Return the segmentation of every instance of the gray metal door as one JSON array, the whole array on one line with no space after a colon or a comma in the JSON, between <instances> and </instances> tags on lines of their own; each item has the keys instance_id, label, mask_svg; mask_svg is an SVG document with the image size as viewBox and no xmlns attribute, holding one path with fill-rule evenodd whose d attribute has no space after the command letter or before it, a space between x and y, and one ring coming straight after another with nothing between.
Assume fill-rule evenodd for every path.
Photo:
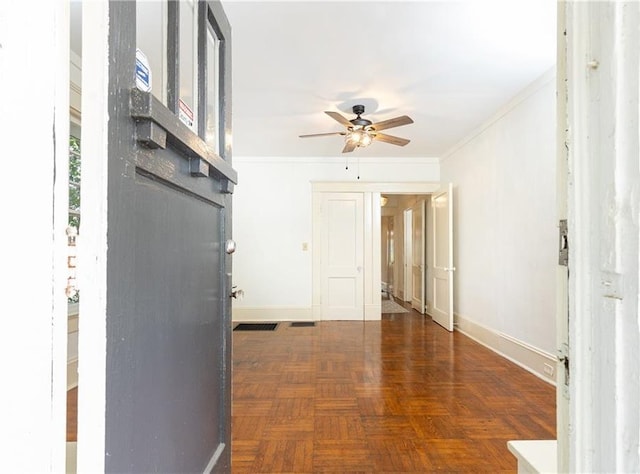
<instances>
[{"instance_id":1,"label":"gray metal door","mask_svg":"<svg viewBox=\"0 0 640 474\"><path fill-rule=\"evenodd\" d=\"M109 37L108 206L106 400L105 468L107 472L145 473L230 472L230 435L231 333L230 309L231 255L224 250L231 235L231 195L237 176L231 165L230 134L230 27L219 2L157 1L160 22L144 26L153 32L162 31L161 63L152 64L157 52L147 51L147 63L136 50L142 41L141 20L154 21L141 2L109 1L110 31ZM144 81L153 72L150 92ZM190 67L187 75L181 66Z\"/></svg>"}]
</instances>

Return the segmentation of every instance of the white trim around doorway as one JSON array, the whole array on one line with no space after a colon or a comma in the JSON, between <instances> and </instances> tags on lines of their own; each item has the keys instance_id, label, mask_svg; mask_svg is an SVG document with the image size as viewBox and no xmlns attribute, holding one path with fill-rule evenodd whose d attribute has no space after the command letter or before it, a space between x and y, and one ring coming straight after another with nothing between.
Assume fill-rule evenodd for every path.
<instances>
[{"instance_id":1,"label":"white trim around doorway","mask_svg":"<svg viewBox=\"0 0 640 474\"><path fill-rule=\"evenodd\" d=\"M320 218L320 201L323 193L363 193L365 200L365 220L364 239L365 253L363 266L365 290L363 303L364 307L364 320L381 320L381 302L379 301L381 278L381 221L380 194L421 194L428 195L438 190L442 184L438 182L312 182L312 198L313 242L319 242L321 237ZM318 245L312 245L312 316L315 321L320 319L322 303L321 257Z\"/></svg>"}]
</instances>

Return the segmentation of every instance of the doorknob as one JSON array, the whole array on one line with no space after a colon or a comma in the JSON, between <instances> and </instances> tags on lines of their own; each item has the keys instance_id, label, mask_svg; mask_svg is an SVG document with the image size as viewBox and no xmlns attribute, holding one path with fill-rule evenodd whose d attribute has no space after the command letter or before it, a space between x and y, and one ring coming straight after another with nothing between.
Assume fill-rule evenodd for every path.
<instances>
[{"instance_id":1,"label":"doorknob","mask_svg":"<svg viewBox=\"0 0 640 474\"><path fill-rule=\"evenodd\" d=\"M231 254L235 252L236 248L236 244L234 240L230 239L228 241L227 239L225 246L225 250L227 254Z\"/></svg>"}]
</instances>

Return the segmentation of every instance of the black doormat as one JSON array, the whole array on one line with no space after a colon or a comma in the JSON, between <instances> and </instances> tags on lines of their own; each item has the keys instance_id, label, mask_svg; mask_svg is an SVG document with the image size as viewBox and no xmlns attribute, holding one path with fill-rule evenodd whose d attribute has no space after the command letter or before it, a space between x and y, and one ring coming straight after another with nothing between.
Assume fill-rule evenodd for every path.
<instances>
[{"instance_id":1,"label":"black doormat","mask_svg":"<svg viewBox=\"0 0 640 474\"><path fill-rule=\"evenodd\" d=\"M274 331L277 327L278 323L240 323L234 327L233 331Z\"/></svg>"},{"instance_id":2,"label":"black doormat","mask_svg":"<svg viewBox=\"0 0 640 474\"><path fill-rule=\"evenodd\" d=\"M315 327L315 322L304 321L302 322L292 322L290 325L290 327Z\"/></svg>"}]
</instances>

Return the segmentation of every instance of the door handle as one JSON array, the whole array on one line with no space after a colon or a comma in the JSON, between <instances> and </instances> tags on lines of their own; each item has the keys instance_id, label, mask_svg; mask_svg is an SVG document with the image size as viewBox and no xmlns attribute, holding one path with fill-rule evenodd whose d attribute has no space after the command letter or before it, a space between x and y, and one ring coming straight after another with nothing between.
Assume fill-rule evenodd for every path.
<instances>
[{"instance_id":1,"label":"door handle","mask_svg":"<svg viewBox=\"0 0 640 474\"><path fill-rule=\"evenodd\" d=\"M445 266L444 271L451 272L453 272L457 269L454 267L446 267Z\"/></svg>"},{"instance_id":2,"label":"door handle","mask_svg":"<svg viewBox=\"0 0 640 474\"><path fill-rule=\"evenodd\" d=\"M244 291L241 289L237 289L237 286L233 286L232 289L230 296L235 299L242 299L242 298L244 295Z\"/></svg>"},{"instance_id":3,"label":"door handle","mask_svg":"<svg viewBox=\"0 0 640 474\"><path fill-rule=\"evenodd\" d=\"M234 240L230 239L226 241L225 246L225 252L228 254L233 254L236 250L236 244Z\"/></svg>"}]
</instances>

